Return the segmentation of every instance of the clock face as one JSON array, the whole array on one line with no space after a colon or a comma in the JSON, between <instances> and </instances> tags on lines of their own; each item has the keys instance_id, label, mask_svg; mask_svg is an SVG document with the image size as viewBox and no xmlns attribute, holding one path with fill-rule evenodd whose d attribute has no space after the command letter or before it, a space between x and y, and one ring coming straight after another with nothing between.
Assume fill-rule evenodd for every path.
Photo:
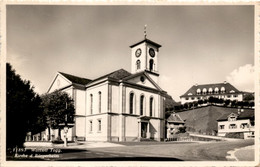
<instances>
[{"instance_id":1,"label":"clock face","mask_svg":"<svg viewBox=\"0 0 260 167\"><path fill-rule=\"evenodd\" d=\"M136 57L139 57L140 56L142 52L140 48L138 48L135 53Z\"/></svg>"},{"instance_id":2,"label":"clock face","mask_svg":"<svg viewBox=\"0 0 260 167\"><path fill-rule=\"evenodd\" d=\"M150 56L153 57L155 56L155 52L153 48L150 48L149 51Z\"/></svg>"}]
</instances>

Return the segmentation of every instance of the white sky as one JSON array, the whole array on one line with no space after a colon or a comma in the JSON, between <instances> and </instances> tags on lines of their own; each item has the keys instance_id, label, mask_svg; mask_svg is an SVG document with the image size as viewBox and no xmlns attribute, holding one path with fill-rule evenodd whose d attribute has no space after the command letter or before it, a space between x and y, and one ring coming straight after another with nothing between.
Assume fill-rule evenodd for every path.
<instances>
[{"instance_id":1,"label":"white sky","mask_svg":"<svg viewBox=\"0 0 260 167\"><path fill-rule=\"evenodd\" d=\"M35 87L35 91L41 94L46 92L57 71L63 72L86 78L93 79L118 69L123 68L130 72L130 50L129 46L143 39L143 27L147 23L147 31L149 39L162 45L159 55L160 86L179 102L179 96L183 94L194 84L218 83L228 81L240 90L253 91L254 87L253 75L254 61L254 6L248 6L57 6L51 5L47 6L9 5L7 9L7 60L24 79L30 80Z\"/></svg>"}]
</instances>

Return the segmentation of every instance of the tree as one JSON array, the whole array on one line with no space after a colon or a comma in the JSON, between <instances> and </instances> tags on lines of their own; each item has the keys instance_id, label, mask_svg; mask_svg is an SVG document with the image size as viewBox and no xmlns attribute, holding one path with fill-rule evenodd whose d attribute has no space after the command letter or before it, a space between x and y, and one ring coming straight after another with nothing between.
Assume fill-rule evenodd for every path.
<instances>
[{"instance_id":1,"label":"tree","mask_svg":"<svg viewBox=\"0 0 260 167\"><path fill-rule=\"evenodd\" d=\"M212 104L212 103L216 102L215 101L214 97L210 96L208 100L208 102Z\"/></svg>"},{"instance_id":2,"label":"tree","mask_svg":"<svg viewBox=\"0 0 260 167\"><path fill-rule=\"evenodd\" d=\"M254 107L255 104L253 100L252 102L249 102L249 105L251 108Z\"/></svg>"},{"instance_id":3,"label":"tree","mask_svg":"<svg viewBox=\"0 0 260 167\"><path fill-rule=\"evenodd\" d=\"M47 122L48 130L49 135L48 140L50 140L50 129L59 129L59 138L60 136L60 129L61 127L59 125L66 122L67 123L74 123L74 116L75 112L74 103L71 97L65 92L60 91L56 91L54 92L49 94L45 94L41 96L42 101L41 106L43 108L44 114L46 118Z\"/></svg>"},{"instance_id":4,"label":"tree","mask_svg":"<svg viewBox=\"0 0 260 167\"><path fill-rule=\"evenodd\" d=\"M228 106L229 106L229 105L231 101L228 99L226 100L224 100L225 105Z\"/></svg>"},{"instance_id":5,"label":"tree","mask_svg":"<svg viewBox=\"0 0 260 167\"><path fill-rule=\"evenodd\" d=\"M247 101L248 102L254 100L254 94L252 93L248 93L244 95L243 100L243 101Z\"/></svg>"},{"instance_id":6,"label":"tree","mask_svg":"<svg viewBox=\"0 0 260 167\"><path fill-rule=\"evenodd\" d=\"M41 100L38 95L34 92L33 88L30 83L30 81L22 80L19 74L16 74L15 70L11 68L13 67L7 62L6 67L7 76L6 79L7 84L6 93L7 93L6 100L6 138L7 148L22 147L25 140L26 135L28 131L38 132L42 129L38 122L38 118L41 117L42 113L40 107Z\"/></svg>"},{"instance_id":7,"label":"tree","mask_svg":"<svg viewBox=\"0 0 260 167\"><path fill-rule=\"evenodd\" d=\"M204 104L203 103L203 100L199 100L198 103L200 105Z\"/></svg>"},{"instance_id":8,"label":"tree","mask_svg":"<svg viewBox=\"0 0 260 167\"><path fill-rule=\"evenodd\" d=\"M232 108L233 107L236 107L237 105L237 101L235 100L234 99L231 103Z\"/></svg>"}]
</instances>

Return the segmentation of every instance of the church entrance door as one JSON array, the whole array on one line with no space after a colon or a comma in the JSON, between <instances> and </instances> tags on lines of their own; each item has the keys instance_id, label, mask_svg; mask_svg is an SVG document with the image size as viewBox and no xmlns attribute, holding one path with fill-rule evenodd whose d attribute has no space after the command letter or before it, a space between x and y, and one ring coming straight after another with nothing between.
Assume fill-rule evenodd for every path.
<instances>
[{"instance_id":1,"label":"church entrance door","mask_svg":"<svg viewBox=\"0 0 260 167\"><path fill-rule=\"evenodd\" d=\"M143 138L147 138L147 127L148 123L146 122L141 122L141 137Z\"/></svg>"}]
</instances>

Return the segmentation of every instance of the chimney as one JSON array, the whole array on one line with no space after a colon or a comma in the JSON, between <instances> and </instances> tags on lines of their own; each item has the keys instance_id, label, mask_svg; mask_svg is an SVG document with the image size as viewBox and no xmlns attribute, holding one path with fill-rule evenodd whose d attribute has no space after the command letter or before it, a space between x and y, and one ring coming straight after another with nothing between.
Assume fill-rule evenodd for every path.
<instances>
[{"instance_id":1,"label":"chimney","mask_svg":"<svg viewBox=\"0 0 260 167\"><path fill-rule=\"evenodd\" d=\"M224 85L225 84L228 82L224 81Z\"/></svg>"},{"instance_id":2,"label":"chimney","mask_svg":"<svg viewBox=\"0 0 260 167\"><path fill-rule=\"evenodd\" d=\"M196 86L198 86L197 82L195 85Z\"/></svg>"}]
</instances>

